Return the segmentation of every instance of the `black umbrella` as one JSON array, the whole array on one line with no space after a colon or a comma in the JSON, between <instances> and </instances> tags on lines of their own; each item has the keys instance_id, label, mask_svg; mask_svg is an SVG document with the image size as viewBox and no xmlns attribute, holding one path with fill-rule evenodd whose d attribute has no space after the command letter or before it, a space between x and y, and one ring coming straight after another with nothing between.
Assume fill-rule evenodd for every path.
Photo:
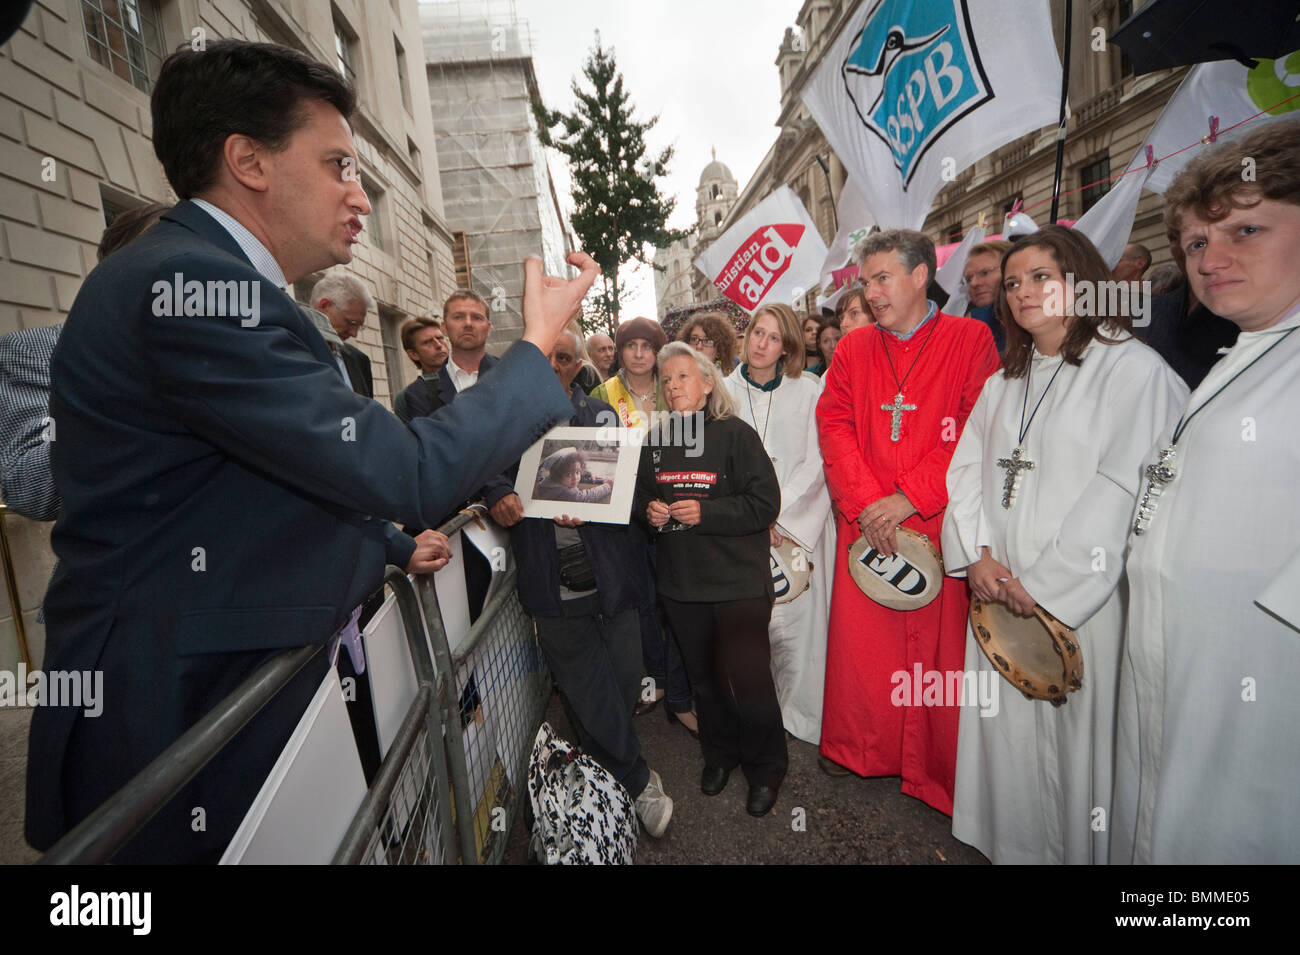
<instances>
[{"instance_id":1,"label":"black umbrella","mask_svg":"<svg viewBox=\"0 0 1300 955\"><path fill-rule=\"evenodd\" d=\"M1125 52L1138 74L1179 66L1234 58L1250 68L1255 65L1251 58L1278 59L1300 48L1300 3L1292 0L1157 0L1152 1L1125 21L1110 39Z\"/></svg>"}]
</instances>

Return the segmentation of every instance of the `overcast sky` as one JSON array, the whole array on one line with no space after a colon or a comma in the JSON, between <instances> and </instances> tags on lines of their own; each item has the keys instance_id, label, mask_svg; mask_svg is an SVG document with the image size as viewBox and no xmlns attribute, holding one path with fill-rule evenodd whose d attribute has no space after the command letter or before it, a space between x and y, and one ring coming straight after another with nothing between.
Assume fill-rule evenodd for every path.
<instances>
[{"instance_id":1,"label":"overcast sky","mask_svg":"<svg viewBox=\"0 0 1300 955\"><path fill-rule=\"evenodd\" d=\"M695 188L713 147L743 188L775 138L780 92L775 59L785 27L793 26L800 0L655 0L641 3L582 0L516 0L517 15L528 22L534 45L534 62L542 97L550 109L572 109L571 79L579 75L598 28L603 46L614 46L617 64L640 119L657 114L660 122L648 136L652 152L673 144L677 151L661 191L678 199L670 226L684 228L694 225ZM656 316L652 275L647 267L633 277L622 317ZM572 209L562 157L552 153L552 170L562 202Z\"/></svg>"}]
</instances>

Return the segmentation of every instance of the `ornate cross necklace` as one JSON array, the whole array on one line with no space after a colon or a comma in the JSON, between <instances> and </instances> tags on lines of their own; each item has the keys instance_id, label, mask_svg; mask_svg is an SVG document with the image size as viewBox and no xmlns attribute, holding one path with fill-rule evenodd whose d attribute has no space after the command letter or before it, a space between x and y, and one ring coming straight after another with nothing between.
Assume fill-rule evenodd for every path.
<instances>
[{"instance_id":1,"label":"ornate cross necklace","mask_svg":"<svg viewBox=\"0 0 1300 955\"><path fill-rule=\"evenodd\" d=\"M939 316L936 312L926 338L912 363L900 382L890 354L885 330L880 328L883 349L896 385L897 392L892 404L882 404L880 409L891 413L890 441L897 443L900 439L900 431L903 412L917 409L917 405L904 403L903 388L933 335L935 326L939 323Z\"/></svg>"},{"instance_id":2,"label":"ornate cross necklace","mask_svg":"<svg viewBox=\"0 0 1300 955\"><path fill-rule=\"evenodd\" d=\"M1032 359L1026 372L1026 385L1018 434L1018 444L1009 457L999 458L996 463L1006 470L1001 505L1004 509L1009 509L1014 502L1018 488L1021 471L1035 469L1035 463L1023 456L1023 443L1033 420L1061 370L1066 363L1063 357L1026 422L1025 418L1032 379Z\"/></svg>"},{"instance_id":3,"label":"ornate cross necklace","mask_svg":"<svg viewBox=\"0 0 1300 955\"><path fill-rule=\"evenodd\" d=\"M1166 486L1173 482L1177 476L1177 443L1193 418L1250 368L1280 344L1297 329L1293 328L1287 331L1263 352L1235 374L1192 412L1181 417L1173 432L1170 445L1160 451L1158 461L1146 467L1144 472L1147 482L1132 530L1135 535L1141 536L1149 526L1157 508L1160 497Z\"/></svg>"}]
</instances>

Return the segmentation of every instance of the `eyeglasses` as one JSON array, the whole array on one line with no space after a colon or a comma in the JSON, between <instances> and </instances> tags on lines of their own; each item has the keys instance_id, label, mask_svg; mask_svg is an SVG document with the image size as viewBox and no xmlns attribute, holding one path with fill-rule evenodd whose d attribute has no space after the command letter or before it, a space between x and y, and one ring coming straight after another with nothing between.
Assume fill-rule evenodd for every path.
<instances>
[{"instance_id":1,"label":"eyeglasses","mask_svg":"<svg viewBox=\"0 0 1300 955\"><path fill-rule=\"evenodd\" d=\"M711 347L715 344L711 338L693 337L688 338L688 344L695 348L707 347Z\"/></svg>"},{"instance_id":2,"label":"eyeglasses","mask_svg":"<svg viewBox=\"0 0 1300 955\"><path fill-rule=\"evenodd\" d=\"M974 273L968 274L963 277L964 282L969 285L974 279L984 279L990 275L999 271L999 267L990 267L978 271Z\"/></svg>"}]
</instances>

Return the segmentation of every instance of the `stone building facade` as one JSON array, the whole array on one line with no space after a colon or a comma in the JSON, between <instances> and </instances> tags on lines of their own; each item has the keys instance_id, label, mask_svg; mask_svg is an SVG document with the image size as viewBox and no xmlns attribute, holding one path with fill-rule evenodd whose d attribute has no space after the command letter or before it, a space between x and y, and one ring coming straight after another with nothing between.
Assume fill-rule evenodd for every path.
<instances>
[{"instance_id":1,"label":"stone building facade","mask_svg":"<svg viewBox=\"0 0 1300 955\"><path fill-rule=\"evenodd\" d=\"M416 373L400 349L398 328L407 318L435 312L455 283L450 233L444 215L416 0L133 0L37 0L23 26L0 51L0 333L63 322L83 279L96 264L95 249L107 221L120 210L152 201L175 202L152 150L149 96L162 59L179 46L228 37L273 42L296 48L345 72L357 87L360 105L353 122L362 183L373 206L349 270L367 283L378 305L355 342L372 360L377 400L387 403ZM34 619L49 574L48 528L11 516L8 523L32 653L38 663L44 638ZM11 618L0 619L0 669L11 668L17 658ZM311 286L310 277L294 287L301 299Z\"/></svg>"},{"instance_id":2,"label":"stone building facade","mask_svg":"<svg viewBox=\"0 0 1300 955\"><path fill-rule=\"evenodd\" d=\"M728 214L738 195L738 184L730 169L718 159L714 149L711 160L701 172L696 192L696 222L690 233L665 249L657 249L654 256L656 301L658 314L661 319L672 309L713 300L719 297L707 278L692 264L724 230Z\"/></svg>"}]
</instances>

